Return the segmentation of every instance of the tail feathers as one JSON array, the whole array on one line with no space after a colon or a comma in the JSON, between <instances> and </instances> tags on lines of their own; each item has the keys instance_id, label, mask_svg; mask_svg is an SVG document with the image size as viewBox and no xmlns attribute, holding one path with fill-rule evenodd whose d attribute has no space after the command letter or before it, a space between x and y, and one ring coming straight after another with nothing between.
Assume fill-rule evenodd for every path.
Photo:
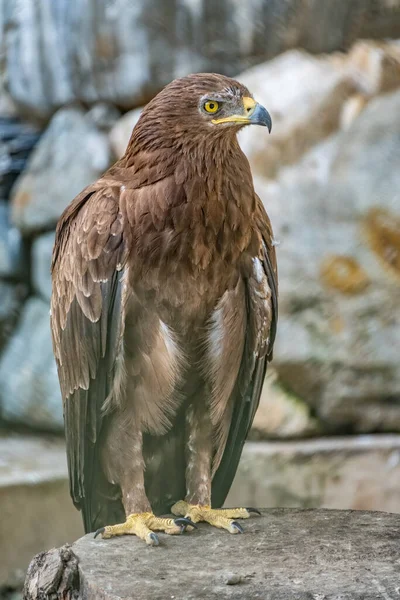
<instances>
[{"instance_id":1,"label":"tail feathers","mask_svg":"<svg viewBox=\"0 0 400 600\"><path fill-rule=\"evenodd\" d=\"M96 489L86 501L82 505L82 515L85 533L95 532L98 529L107 525L113 525L125 521L125 513L121 499L121 494L119 486L112 485L106 482L106 484Z\"/></svg>"}]
</instances>

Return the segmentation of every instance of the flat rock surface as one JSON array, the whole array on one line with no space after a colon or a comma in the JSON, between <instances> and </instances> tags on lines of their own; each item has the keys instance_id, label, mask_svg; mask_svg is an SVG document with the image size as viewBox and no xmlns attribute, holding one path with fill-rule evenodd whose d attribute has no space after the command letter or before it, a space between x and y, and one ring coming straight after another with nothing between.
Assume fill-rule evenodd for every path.
<instances>
[{"instance_id":1,"label":"flat rock surface","mask_svg":"<svg viewBox=\"0 0 400 600\"><path fill-rule=\"evenodd\" d=\"M65 447L63 440L52 436L41 437L0 433L0 591L2 586L14 587L23 577L33 555L77 539L83 532L80 513L73 506L69 493Z\"/></svg>"},{"instance_id":2,"label":"flat rock surface","mask_svg":"<svg viewBox=\"0 0 400 600\"><path fill-rule=\"evenodd\" d=\"M124 537L108 540L94 539L92 534L83 537L74 544L72 549L78 558L80 567L80 598L90 599L184 600L217 598L279 600L364 600L393 599L399 597L400 539L400 515L376 512L281 509L263 510L263 516L254 518L244 523L245 534L234 536L201 524L198 530L175 537L160 536L162 544L156 548L148 547L136 537Z\"/></svg>"},{"instance_id":3,"label":"flat rock surface","mask_svg":"<svg viewBox=\"0 0 400 600\"><path fill-rule=\"evenodd\" d=\"M323 437L310 440L267 442L246 442L234 481L226 501L226 506L257 506L291 508L318 508L381 511L400 513L400 435L376 435L370 435L339 437Z\"/></svg>"}]
</instances>

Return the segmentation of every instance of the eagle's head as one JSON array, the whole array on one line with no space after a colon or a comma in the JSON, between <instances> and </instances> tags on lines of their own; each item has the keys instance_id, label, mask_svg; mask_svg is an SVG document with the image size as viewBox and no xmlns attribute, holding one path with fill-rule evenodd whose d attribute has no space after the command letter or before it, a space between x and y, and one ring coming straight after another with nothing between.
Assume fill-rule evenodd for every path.
<instances>
[{"instance_id":1,"label":"eagle's head","mask_svg":"<svg viewBox=\"0 0 400 600\"><path fill-rule=\"evenodd\" d=\"M152 141L152 145L162 144L165 149L169 143L176 148L177 143L197 140L201 138L229 138L245 125L257 125L266 126L270 132L272 124L270 114L262 105L256 102L248 89L238 81L222 75L209 73L200 73L187 76L173 81L169 84L144 108L137 127L137 135L141 137L141 133L147 142Z\"/></svg>"}]
</instances>

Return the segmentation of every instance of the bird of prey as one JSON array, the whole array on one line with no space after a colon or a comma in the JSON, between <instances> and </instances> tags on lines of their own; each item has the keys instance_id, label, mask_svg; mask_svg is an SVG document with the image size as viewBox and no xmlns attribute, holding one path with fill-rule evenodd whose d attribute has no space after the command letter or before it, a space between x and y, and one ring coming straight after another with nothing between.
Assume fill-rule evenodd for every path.
<instances>
[{"instance_id":1,"label":"bird of prey","mask_svg":"<svg viewBox=\"0 0 400 600\"><path fill-rule=\"evenodd\" d=\"M277 319L277 272L272 230L268 216L254 190L250 166L237 141L237 132L246 125L272 126L270 115L241 83L219 74L194 74L171 82L144 108L131 136L125 155L97 181L82 191L65 210L58 223L52 262L51 324L54 350L62 393L71 495L76 506L82 510L85 530L100 532L103 537L132 533L154 546L160 542L155 530L176 535L202 521L236 534L243 530L236 519L250 517L251 508L221 509L236 471L243 445L258 404L267 364L271 358ZM171 511L176 518L160 517Z\"/></svg>"}]
</instances>

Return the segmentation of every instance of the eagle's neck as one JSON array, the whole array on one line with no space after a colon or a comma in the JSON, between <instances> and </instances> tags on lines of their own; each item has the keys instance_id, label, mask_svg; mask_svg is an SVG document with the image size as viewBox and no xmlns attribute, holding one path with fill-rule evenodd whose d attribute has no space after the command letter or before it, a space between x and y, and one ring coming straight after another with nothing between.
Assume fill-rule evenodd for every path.
<instances>
[{"instance_id":1,"label":"eagle's neck","mask_svg":"<svg viewBox=\"0 0 400 600\"><path fill-rule=\"evenodd\" d=\"M248 161L240 147L235 134L231 136L222 135L216 139L206 140L201 144L184 148L181 157L181 165L177 168L182 170L185 175L186 184L190 191L190 182L197 191L187 196L187 201L201 204L205 214L215 214L217 204L219 206L225 220L229 220L227 213L235 212L235 207L241 214L244 221L250 218L256 207L252 176Z\"/></svg>"},{"instance_id":2,"label":"eagle's neck","mask_svg":"<svg viewBox=\"0 0 400 600\"><path fill-rule=\"evenodd\" d=\"M201 299L205 314L224 290L234 287L246 261L257 252L258 242L255 224L256 199L249 165L235 138L225 143L222 137L214 144L187 145L179 152L158 154L159 150L126 157L127 162L119 165L128 185L132 185L132 198L126 208L130 213L129 222L134 223L133 256L132 263L137 281L146 282L146 293L155 289L159 301L169 305L174 297L178 301L182 294L177 296L174 290L182 288L190 296L197 307Z\"/></svg>"}]
</instances>

